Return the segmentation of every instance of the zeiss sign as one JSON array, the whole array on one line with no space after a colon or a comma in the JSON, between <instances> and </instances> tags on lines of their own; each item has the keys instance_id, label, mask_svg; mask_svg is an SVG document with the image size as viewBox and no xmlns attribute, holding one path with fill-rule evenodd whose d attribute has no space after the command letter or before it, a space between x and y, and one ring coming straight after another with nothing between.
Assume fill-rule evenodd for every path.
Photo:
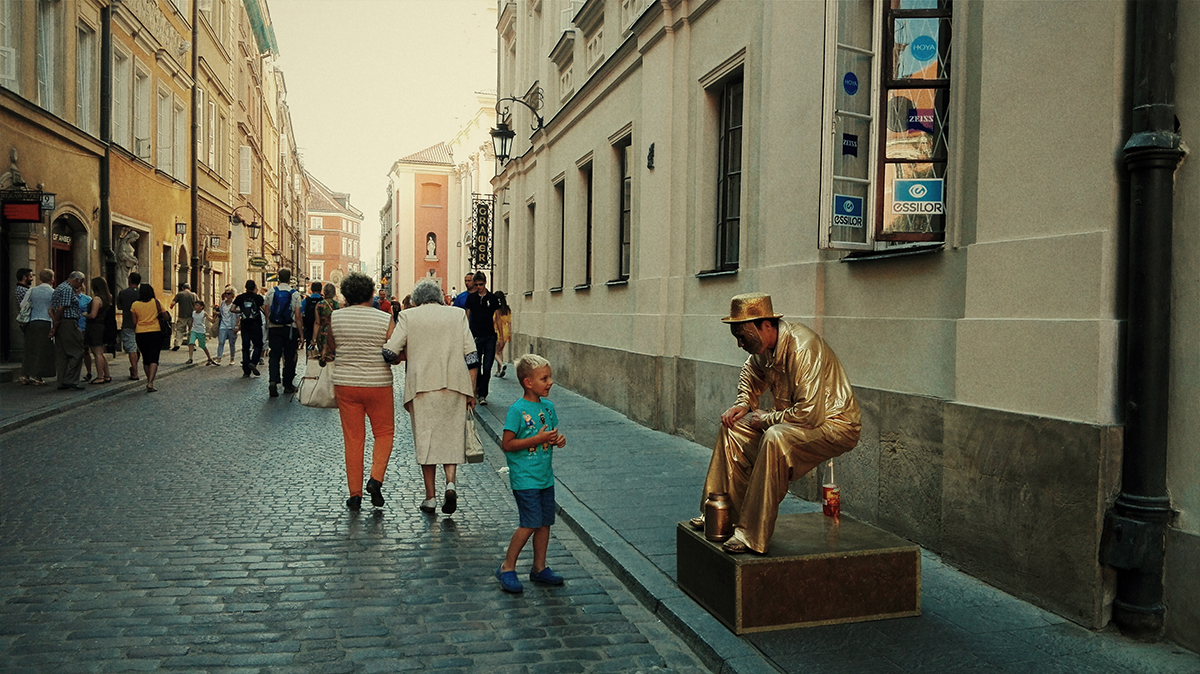
<instances>
[{"instance_id":1,"label":"zeiss sign","mask_svg":"<svg viewBox=\"0 0 1200 674\"><path fill-rule=\"evenodd\" d=\"M863 208L863 197L834 194L833 199L834 206L833 225L860 228L864 227Z\"/></svg>"},{"instance_id":2,"label":"zeiss sign","mask_svg":"<svg viewBox=\"0 0 1200 674\"><path fill-rule=\"evenodd\" d=\"M943 179L896 179L893 185L893 198L891 210L892 214L913 215L931 215L944 214Z\"/></svg>"}]
</instances>

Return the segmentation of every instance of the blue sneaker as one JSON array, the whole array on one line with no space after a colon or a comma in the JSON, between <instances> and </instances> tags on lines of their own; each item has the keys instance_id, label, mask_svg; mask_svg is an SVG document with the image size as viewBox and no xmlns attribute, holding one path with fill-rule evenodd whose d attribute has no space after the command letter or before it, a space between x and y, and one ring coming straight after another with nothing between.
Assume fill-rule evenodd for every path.
<instances>
[{"instance_id":1,"label":"blue sneaker","mask_svg":"<svg viewBox=\"0 0 1200 674\"><path fill-rule=\"evenodd\" d=\"M512 593L519 593L523 592L523 586L518 579L515 571L502 572L500 567L496 568L495 576L500 582L502 588L505 592Z\"/></svg>"},{"instance_id":2,"label":"blue sneaker","mask_svg":"<svg viewBox=\"0 0 1200 674\"><path fill-rule=\"evenodd\" d=\"M565 579L560 575L554 572L548 565L539 572L530 571L530 580L533 582L554 585L562 585Z\"/></svg>"}]
</instances>

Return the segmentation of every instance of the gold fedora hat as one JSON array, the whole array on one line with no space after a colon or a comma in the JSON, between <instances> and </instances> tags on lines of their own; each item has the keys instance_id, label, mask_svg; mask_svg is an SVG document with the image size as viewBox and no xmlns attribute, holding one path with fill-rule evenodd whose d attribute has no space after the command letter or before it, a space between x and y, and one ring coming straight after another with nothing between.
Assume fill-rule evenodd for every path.
<instances>
[{"instance_id":1,"label":"gold fedora hat","mask_svg":"<svg viewBox=\"0 0 1200 674\"><path fill-rule=\"evenodd\" d=\"M726 323L736 323L747 322L767 318L780 318L784 315L774 312L770 295L765 293L748 293L734 296L731 301L730 315L720 320Z\"/></svg>"}]
</instances>

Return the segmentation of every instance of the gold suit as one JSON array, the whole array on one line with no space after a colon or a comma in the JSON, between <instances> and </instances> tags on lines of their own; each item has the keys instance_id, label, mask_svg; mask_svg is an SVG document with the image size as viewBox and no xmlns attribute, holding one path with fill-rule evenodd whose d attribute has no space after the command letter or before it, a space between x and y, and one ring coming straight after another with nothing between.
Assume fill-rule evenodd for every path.
<instances>
[{"instance_id":1,"label":"gold suit","mask_svg":"<svg viewBox=\"0 0 1200 674\"><path fill-rule=\"evenodd\" d=\"M732 429L721 426L705 482L702 502L709 492L724 492L731 496L734 522L742 532L751 551L766 553L775 525L779 505L787 492L789 482L798 479L823 462L855 448L861 431L861 415L852 387L833 350L807 326L779 321L777 346L769 354L749 356L741 371L736 404L755 411L761 395L768 389L773 394L775 410L760 417L764 430L757 430L750 425L751 414L741 418Z\"/></svg>"}]
</instances>

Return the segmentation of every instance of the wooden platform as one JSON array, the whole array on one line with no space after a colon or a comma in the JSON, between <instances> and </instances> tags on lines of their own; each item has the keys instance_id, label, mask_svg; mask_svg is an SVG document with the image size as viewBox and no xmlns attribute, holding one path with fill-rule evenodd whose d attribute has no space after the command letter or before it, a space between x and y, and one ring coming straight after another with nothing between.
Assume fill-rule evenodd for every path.
<instances>
[{"instance_id":1,"label":"wooden platform","mask_svg":"<svg viewBox=\"0 0 1200 674\"><path fill-rule=\"evenodd\" d=\"M897 536L843 515L838 522L819 513L779 516L768 555L748 554L730 555L704 538L703 532L692 530L686 521L677 524L677 573L679 586L737 634L801 627L920 615L920 547Z\"/></svg>"}]
</instances>

